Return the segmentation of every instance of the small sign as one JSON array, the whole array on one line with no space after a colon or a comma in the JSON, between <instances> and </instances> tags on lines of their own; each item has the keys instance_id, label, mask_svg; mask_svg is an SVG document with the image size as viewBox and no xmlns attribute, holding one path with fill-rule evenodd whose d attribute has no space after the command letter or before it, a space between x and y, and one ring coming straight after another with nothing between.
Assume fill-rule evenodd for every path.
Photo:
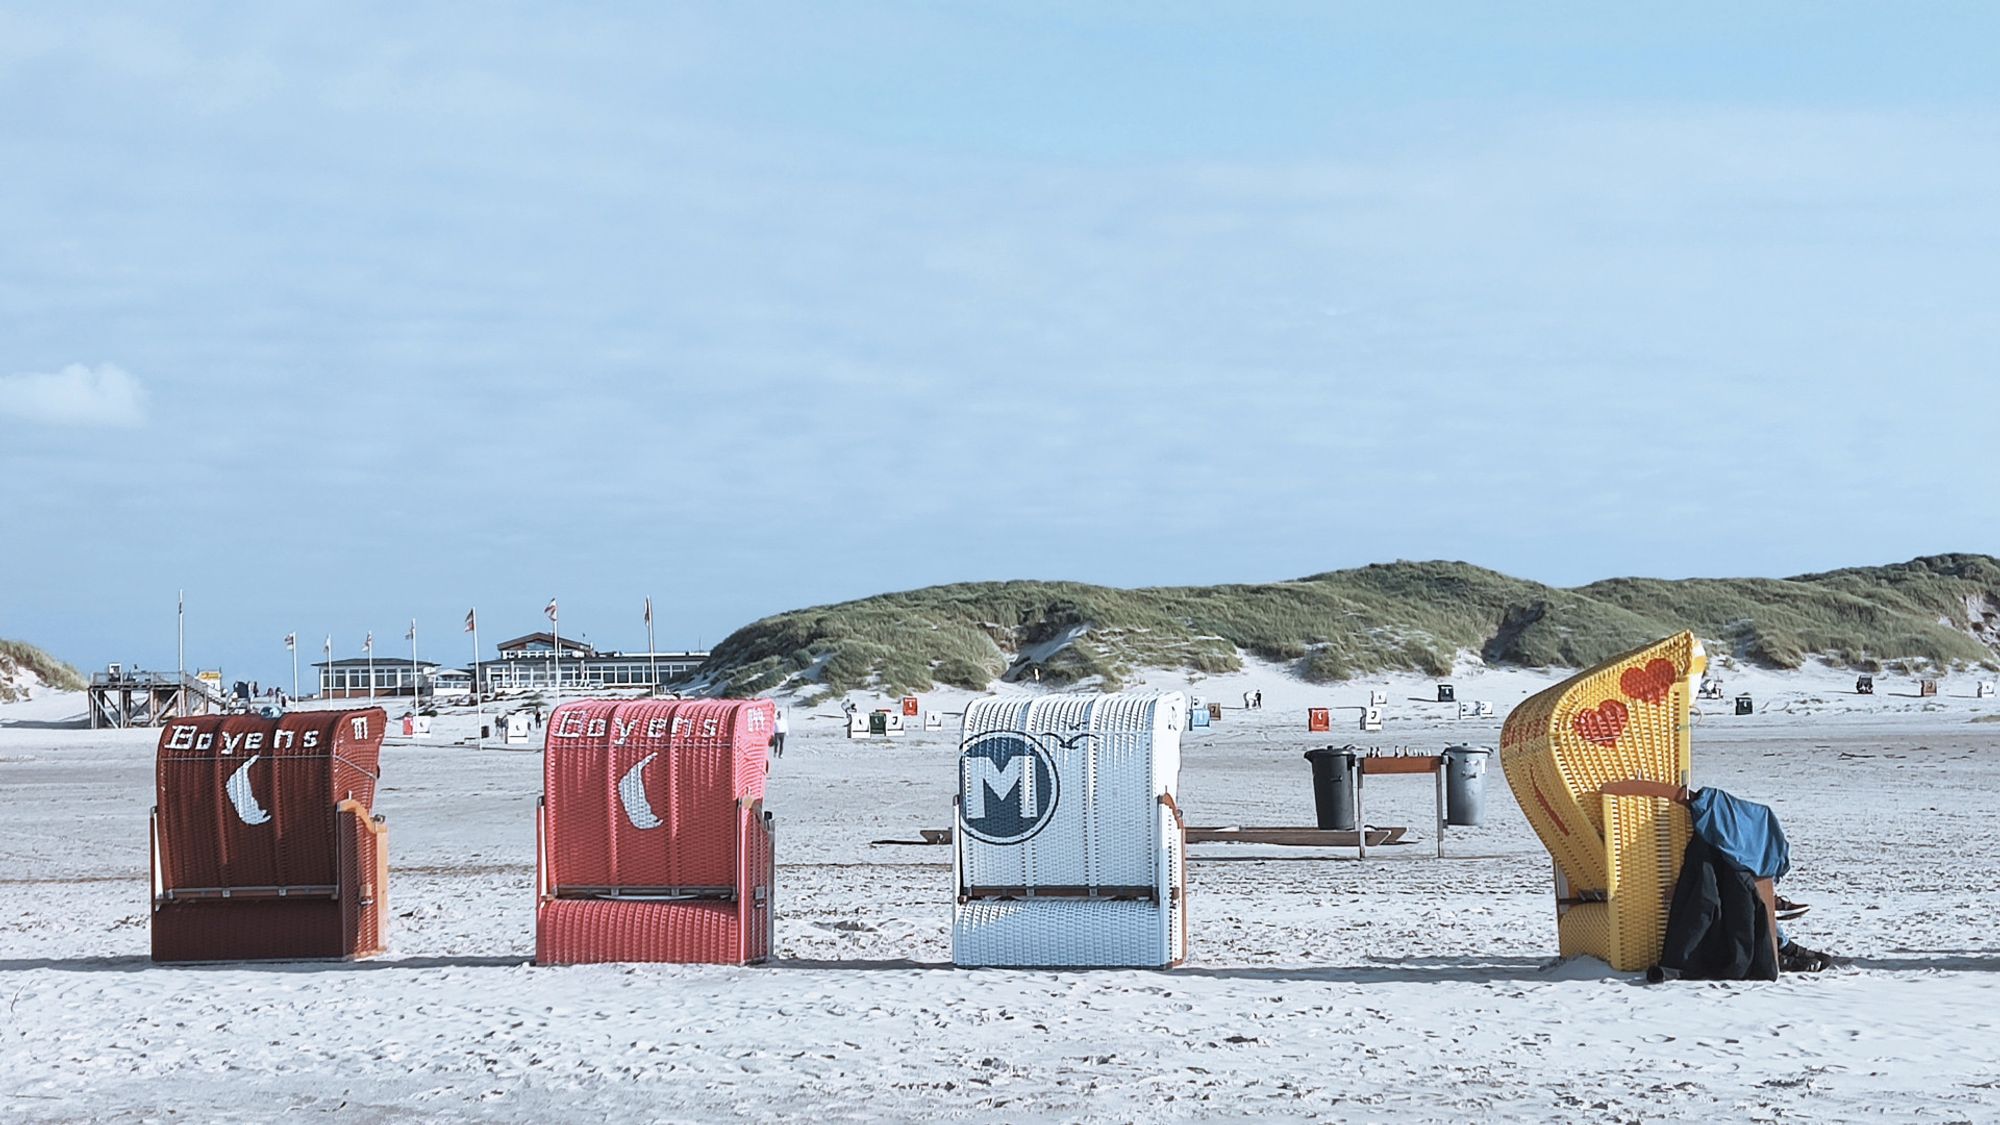
<instances>
[{"instance_id":1,"label":"small sign","mask_svg":"<svg viewBox=\"0 0 2000 1125\"><path fill-rule=\"evenodd\" d=\"M1330 708L1308 708L1308 732L1330 732L1331 727Z\"/></svg>"}]
</instances>

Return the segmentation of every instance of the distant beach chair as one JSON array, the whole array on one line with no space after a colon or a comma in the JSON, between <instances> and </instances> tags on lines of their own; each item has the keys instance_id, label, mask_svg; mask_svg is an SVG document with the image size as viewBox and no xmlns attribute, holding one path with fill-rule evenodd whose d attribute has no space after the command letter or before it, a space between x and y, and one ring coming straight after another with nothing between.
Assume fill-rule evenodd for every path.
<instances>
[{"instance_id":1,"label":"distant beach chair","mask_svg":"<svg viewBox=\"0 0 2000 1125\"><path fill-rule=\"evenodd\" d=\"M960 966L1061 967L1166 967L1185 960L1187 944L1185 826L1176 802L1181 734L1188 721L1183 694L1120 693L977 700L966 711L959 757L959 791L953 839L955 888L953 959Z\"/></svg>"},{"instance_id":2,"label":"distant beach chair","mask_svg":"<svg viewBox=\"0 0 2000 1125\"><path fill-rule=\"evenodd\" d=\"M1689 784L1691 681L1698 681L1708 664L1704 650L1692 634L1685 632L1595 666L1528 699L1508 716L1502 731L1501 762L1515 797L1555 862L1559 947L1564 956L1585 954L1601 958L1621 972L1648 969L1660 959L1669 905L1691 833L1688 810L1661 795L1606 795L1605 786L1634 782L1656 783L1658 794Z\"/></svg>"},{"instance_id":3,"label":"distant beach chair","mask_svg":"<svg viewBox=\"0 0 2000 1125\"><path fill-rule=\"evenodd\" d=\"M754 963L770 957L773 936L774 852L771 818L763 809L764 785L775 728L775 707L769 700L582 700L565 703L550 715L545 742L545 791L537 816L537 963L647 962Z\"/></svg>"},{"instance_id":4,"label":"distant beach chair","mask_svg":"<svg viewBox=\"0 0 2000 1125\"><path fill-rule=\"evenodd\" d=\"M388 868L386 829L371 812L387 715L381 708L299 712L274 719L255 715L205 716L170 721L162 731L156 758L156 802L151 819L152 959L161 962L362 958L385 949Z\"/></svg>"}]
</instances>

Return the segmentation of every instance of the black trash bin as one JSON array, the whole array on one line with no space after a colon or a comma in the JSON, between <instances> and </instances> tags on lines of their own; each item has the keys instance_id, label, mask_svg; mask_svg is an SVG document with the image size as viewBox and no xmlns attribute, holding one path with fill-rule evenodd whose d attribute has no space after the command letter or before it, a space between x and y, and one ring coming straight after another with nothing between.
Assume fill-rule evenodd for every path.
<instances>
[{"instance_id":1,"label":"black trash bin","mask_svg":"<svg viewBox=\"0 0 2000 1125\"><path fill-rule=\"evenodd\" d=\"M1311 765L1313 778L1317 827L1322 830L1352 831L1356 827L1354 778L1353 767L1358 751L1354 746L1338 747L1329 746L1306 751L1303 756Z\"/></svg>"}]
</instances>

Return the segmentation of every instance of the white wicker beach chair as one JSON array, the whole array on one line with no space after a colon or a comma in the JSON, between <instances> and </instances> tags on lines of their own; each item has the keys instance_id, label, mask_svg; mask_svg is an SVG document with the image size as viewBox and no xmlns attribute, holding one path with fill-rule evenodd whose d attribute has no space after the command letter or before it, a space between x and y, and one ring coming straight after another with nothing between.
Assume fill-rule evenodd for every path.
<instances>
[{"instance_id":1,"label":"white wicker beach chair","mask_svg":"<svg viewBox=\"0 0 2000 1125\"><path fill-rule=\"evenodd\" d=\"M953 840L956 893L953 932L954 963L963 966L1064 967L1161 967L1180 963L1186 956L1185 830L1176 801L1181 732L1187 723L1184 694L1120 693L979 699L966 712L959 758L959 791Z\"/></svg>"}]
</instances>

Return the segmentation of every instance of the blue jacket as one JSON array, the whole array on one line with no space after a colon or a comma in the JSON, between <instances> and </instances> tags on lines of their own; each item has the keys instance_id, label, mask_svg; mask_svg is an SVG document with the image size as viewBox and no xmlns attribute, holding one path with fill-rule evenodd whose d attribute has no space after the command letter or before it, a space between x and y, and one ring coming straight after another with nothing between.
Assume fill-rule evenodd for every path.
<instances>
[{"instance_id":1,"label":"blue jacket","mask_svg":"<svg viewBox=\"0 0 2000 1125\"><path fill-rule=\"evenodd\" d=\"M1688 803L1695 834L1730 862L1757 878L1781 879L1789 871L1789 845L1775 813L1767 806L1741 799L1717 788L1703 788L1691 794Z\"/></svg>"}]
</instances>

